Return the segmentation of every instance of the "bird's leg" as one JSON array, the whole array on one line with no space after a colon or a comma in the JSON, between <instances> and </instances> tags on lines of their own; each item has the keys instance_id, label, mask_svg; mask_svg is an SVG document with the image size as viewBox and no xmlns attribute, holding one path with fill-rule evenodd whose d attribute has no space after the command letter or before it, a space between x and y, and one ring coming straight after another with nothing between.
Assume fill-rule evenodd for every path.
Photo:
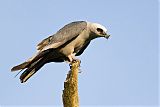
<instances>
[{"instance_id":1,"label":"bird's leg","mask_svg":"<svg viewBox=\"0 0 160 107\"><path fill-rule=\"evenodd\" d=\"M72 61L77 60L76 56L75 58L75 53L68 55L69 62L72 63Z\"/></svg>"},{"instance_id":2,"label":"bird's leg","mask_svg":"<svg viewBox=\"0 0 160 107\"><path fill-rule=\"evenodd\" d=\"M79 60L81 64L81 61L80 60L76 58L75 53L74 53L70 55L72 56L72 62Z\"/></svg>"},{"instance_id":3,"label":"bird's leg","mask_svg":"<svg viewBox=\"0 0 160 107\"><path fill-rule=\"evenodd\" d=\"M75 57L75 53L68 55L69 63L70 68L71 67L71 63L78 60L81 62L80 60Z\"/></svg>"},{"instance_id":4,"label":"bird's leg","mask_svg":"<svg viewBox=\"0 0 160 107\"><path fill-rule=\"evenodd\" d=\"M73 60L72 55L68 55L69 62L70 64Z\"/></svg>"},{"instance_id":5,"label":"bird's leg","mask_svg":"<svg viewBox=\"0 0 160 107\"><path fill-rule=\"evenodd\" d=\"M73 55L71 53L69 56L68 54L69 65L71 69L72 65L71 67L72 64L71 64L73 60Z\"/></svg>"}]
</instances>

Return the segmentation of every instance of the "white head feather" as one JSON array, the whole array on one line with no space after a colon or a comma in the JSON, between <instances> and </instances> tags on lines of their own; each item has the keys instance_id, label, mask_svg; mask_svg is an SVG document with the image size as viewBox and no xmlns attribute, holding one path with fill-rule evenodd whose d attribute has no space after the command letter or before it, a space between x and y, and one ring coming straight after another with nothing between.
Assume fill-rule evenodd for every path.
<instances>
[{"instance_id":1,"label":"white head feather","mask_svg":"<svg viewBox=\"0 0 160 107\"><path fill-rule=\"evenodd\" d=\"M92 23L92 26L96 28L100 28L105 32L107 32L107 30L103 25L96 23Z\"/></svg>"},{"instance_id":2,"label":"white head feather","mask_svg":"<svg viewBox=\"0 0 160 107\"><path fill-rule=\"evenodd\" d=\"M94 33L96 34L95 37L103 37L104 36L104 34L107 34L107 29L102 25L97 23L91 23L91 22L87 22L89 30ZM97 35L97 36L96 36Z\"/></svg>"}]
</instances>

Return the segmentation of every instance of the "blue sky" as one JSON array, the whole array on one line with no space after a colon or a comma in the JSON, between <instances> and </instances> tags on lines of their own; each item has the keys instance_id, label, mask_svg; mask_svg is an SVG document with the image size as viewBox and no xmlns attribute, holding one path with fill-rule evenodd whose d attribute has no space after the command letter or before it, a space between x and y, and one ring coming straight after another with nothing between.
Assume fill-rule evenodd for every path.
<instances>
[{"instance_id":1,"label":"blue sky","mask_svg":"<svg viewBox=\"0 0 160 107\"><path fill-rule=\"evenodd\" d=\"M1 67L0 78L0 105L4 106L33 105L57 105L62 106L62 101L61 97L63 88L63 83L69 68L68 64L64 63L51 63L46 65L40 70L30 79L26 83L21 84L17 76L15 79L16 72L14 73L10 72L11 67L24 61L33 55L36 51L36 44L45 38L54 33L59 29L70 22L79 20L83 20L100 23L108 28L108 32L112 37L108 40L102 38L94 40L81 56L77 58L82 60L81 67L82 73L79 74L79 89L80 105L85 106L89 105L96 106L100 105L107 106L154 106L158 105L158 1L154 0L93 0L81 0L77 1L73 0L16 0L0 0L0 34L1 40L0 44L1 48L0 63Z\"/></svg>"}]
</instances>

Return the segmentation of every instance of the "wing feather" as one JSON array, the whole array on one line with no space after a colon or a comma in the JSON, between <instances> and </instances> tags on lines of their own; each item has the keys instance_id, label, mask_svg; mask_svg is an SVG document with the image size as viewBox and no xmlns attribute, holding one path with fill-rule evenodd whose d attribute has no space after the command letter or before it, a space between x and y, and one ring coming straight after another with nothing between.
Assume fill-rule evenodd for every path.
<instances>
[{"instance_id":1,"label":"wing feather","mask_svg":"<svg viewBox=\"0 0 160 107\"><path fill-rule=\"evenodd\" d=\"M52 36L49 36L49 37L41 41L37 46L37 50L41 50L47 45L50 43Z\"/></svg>"},{"instance_id":2,"label":"wing feather","mask_svg":"<svg viewBox=\"0 0 160 107\"><path fill-rule=\"evenodd\" d=\"M55 34L53 36L49 36L49 37L45 39L37 45L37 50L41 50L42 51L53 48L55 49L63 45L68 42L71 42L73 38L76 38L87 26L87 22L83 21L75 21L77 22L73 22L66 25L62 28Z\"/></svg>"}]
</instances>

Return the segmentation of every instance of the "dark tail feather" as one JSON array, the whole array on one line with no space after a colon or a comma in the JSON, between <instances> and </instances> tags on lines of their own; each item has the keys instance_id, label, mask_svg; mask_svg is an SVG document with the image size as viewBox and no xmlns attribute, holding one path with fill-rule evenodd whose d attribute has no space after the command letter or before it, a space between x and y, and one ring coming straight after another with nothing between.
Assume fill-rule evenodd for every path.
<instances>
[{"instance_id":1,"label":"dark tail feather","mask_svg":"<svg viewBox=\"0 0 160 107\"><path fill-rule=\"evenodd\" d=\"M21 83L24 83L25 82L34 74L46 63L46 58L44 57L40 59L33 63L22 73L20 77Z\"/></svg>"},{"instance_id":2,"label":"dark tail feather","mask_svg":"<svg viewBox=\"0 0 160 107\"><path fill-rule=\"evenodd\" d=\"M25 62L21 64L13 67L11 70L13 73L13 71L22 70L26 68L30 62Z\"/></svg>"},{"instance_id":3,"label":"dark tail feather","mask_svg":"<svg viewBox=\"0 0 160 107\"><path fill-rule=\"evenodd\" d=\"M13 67L11 70L12 71L22 70L29 67L30 65L31 67L31 64L35 62L50 52L50 50L45 50L47 51L44 51L37 55L31 60L29 60L23 63Z\"/></svg>"},{"instance_id":4,"label":"dark tail feather","mask_svg":"<svg viewBox=\"0 0 160 107\"><path fill-rule=\"evenodd\" d=\"M51 50L47 50L42 52L36 56L31 60L25 62L12 68L11 71L21 70L25 69L25 70L21 75L20 77L21 83L27 82L26 81L34 74L45 64L49 62L62 62L65 60L58 58L61 57L61 54L56 52L56 51Z\"/></svg>"}]
</instances>

